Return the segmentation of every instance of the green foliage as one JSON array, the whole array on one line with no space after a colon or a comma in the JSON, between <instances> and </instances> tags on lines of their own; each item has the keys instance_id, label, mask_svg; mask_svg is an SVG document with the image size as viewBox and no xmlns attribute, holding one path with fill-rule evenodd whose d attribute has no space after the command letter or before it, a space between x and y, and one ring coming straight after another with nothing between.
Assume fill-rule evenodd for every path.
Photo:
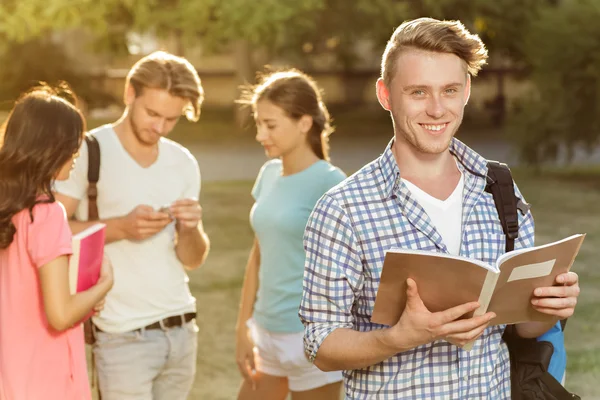
<instances>
[{"instance_id":1,"label":"green foliage","mask_svg":"<svg viewBox=\"0 0 600 400\"><path fill-rule=\"evenodd\" d=\"M480 35L490 52L502 57L506 57L518 64L525 64L527 60L526 51L523 47L523 41L519 39L530 29L532 22L538 18L540 12L549 6L547 1L537 0L477 0L473 3L473 21L475 29Z\"/></svg>"},{"instance_id":2,"label":"green foliage","mask_svg":"<svg viewBox=\"0 0 600 400\"><path fill-rule=\"evenodd\" d=\"M356 42L362 39L371 39L377 48L382 48L395 27L401 24L405 19L426 16L448 19L460 19L470 28L480 33L490 49L499 49L505 54L518 59L522 59L521 41L517 40L536 16L539 8L551 0L353 0L350 5L346 0L264 0L258 1L238 0L71 0L4 0L0 6L0 37L21 41L54 30L82 27L93 31L103 49L115 52L123 51L124 36L130 30L154 32L162 36L174 35L186 45L192 45L200 41L207 50L218 51L229 50L228 44L242 39L252 46L267 48L271 53L302 58L308 45L312 53L332 53L343 68L351 68L356 61Z\"/></svg>"},{"instance_id":3,"label":"green foliage","mask_svg":"<svg viewBox=\"0 0 600 400\"><path fill-rule=\"evenodd\" d=\"M537 21L533 22L531 30L524 40L524 46L532 71L531 78L534 84L534 90L520 105L513 122L512 136L521 149L524 160L534 164L556 159L559 147L565 146L568 155L577 144L590 149L597 142L600 134L600 26L597 22L600 18L600 4L595 0L565 1L561 6L544 10Z\"/></svg>"},{"instance_id":4,"label":"green foliage","mask_svg":"<svg viewBox=\"0 0 600 400\"><path fill-rule=\"evenodd\" d=\"M258 1L238 0L3 0L0 4L0 51L12 41L24 42L33 37L46 37L48 33L76 27L91 30L97 39L96 49L114 54L126 51L125 36L129 31L152 32L164 37L170 36L178 39L181 54L187 47L201 43L205 51L230 52L235 49L238 76L250 81L256 68L251 59L252 48L268 49L267 60L276 55L305 68L306 53L332 55L341 69L350 70L357 64L356 44L367 38L377 49L382 49L393 30L406 19L424 16L446 19L460 19L470 30L479 34L490 50L492 64L497 60L510 60L512 64L531 73L535 90L517 104L517 112L510 130L526 161L535 164L555 158L561 145L571 150L576 144L591 145L597 140L599 130L600 50L599 0L352 0L264 0ZM3 76L24 74L31 66L15 67L8 65ZM9 64L19 65L21 61L10 59ZM348 92L361 93L348 85ZM58 56L47 56L48 63ZM41 71L31 77L43 77ZM15 93L10 87L6 93Z\"/></svg>"},{"instance_id":5,"label":"green foliage","mask_svg":"<svg viewBox=\"0 0 600 400\"><path fill-rule=\"evenodd\" d=\"M109 11L113 3L119 0L105 0L101 1L89 0L3 0L0 4L0 37L6 40L22 42L38 36L42 36L53 30L60 30L82 26L101 32L107 30L107 21L104 17Z\"/></svg>"},{"instance_id":6,"label":"green foliage","mask_svg":"<svg viewBox=\"0 0 600 400\"><path fill-rule=\"evenodd\" d=\"M424 17L428 17L440 19L457 19L466 22L471 21L475 13L475 11L481 0L406 0L410 5L410 9L413 10L411 18Z\"/></svg>"},{"instance_id":7,"label":"green foliage","mask_svg":"<svg viewBox=\"0 0 600 400\"><path fill-rule=\"evenodd\" d=\"M61 81L65 81L69 83L79 97L91 106L103 106L113 103L116 99L99 90L95 90L88 77L77 69L75 62L68 57L61 46L45 38L36 38L21 43L17 42L12 42L5 46L0 54L0 108L6 109L11 108L14 100L24 91L43 82L54 85Z\"/></svg>"},{"instance_id":8,"label":"green foliage","mask_svg":"<svg viewBox=\"0 0 600 400\"><path fill-rule=\"evenodd\" d=\"M309 45L309 53L316 54L328 53L334 55L343 69L351 69L357 61L356 44L363 39L370 39L376 47L383 47L396 26L400 25L410 15L409 4L405 1L373 0L354 0L351 7L346 0L324 0L321 7L298 17L308 21L313 21L313 26L306 25L303 29L288 31L285 40L286 46L281 46L281 51L291 56L298 55L303 56L303 45Z\"/></svg>"},{"instance_id":9,"label":"green foliage","mask_svg":"<svg viewBox=\"0 0 600 400\"><path fill-rule=\"evenodd\" d=\"M315 21L305 17L325 6L323 0L284 1L276 0L263 0L259 2L250 2L243 0L227 0L218 2L217 17L213 22L225 39L232 40L243 38L255 45L267 45L282 46L280 38L288 36L294 30L302 31L315 28Z\"/></svg>"},{"instance_id":10,"label":"green foliage","mask_svg":"<svg viewBox=\"0 0 600 400\"><path fill-rule=\"evenodd\" d=\"M37 39L21 43L10 43L0 57L1 70L0 68L0 100L7 102L13 100L23 91L43 81L52 84L56 84L58 80L63 80L76 85L78 78L61 47L46 40ZM39 61L43 59L43 64Z\"/></svg>"}]
</instances>

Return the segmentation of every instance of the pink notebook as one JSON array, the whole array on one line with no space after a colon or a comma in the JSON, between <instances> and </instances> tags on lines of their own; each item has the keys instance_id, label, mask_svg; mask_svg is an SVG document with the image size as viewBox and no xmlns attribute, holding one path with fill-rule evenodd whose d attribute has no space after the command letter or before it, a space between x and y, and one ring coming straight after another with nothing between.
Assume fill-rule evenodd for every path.
<instances>
[{"instance_id":1,"label":"pink notebook","mask_svg":"<svg viewBox=\"0 0 600 400\"><path fill-rule=\"evenodd\" d=\"M73 253L70 259L69 273L70 285L71 294L84 291L95 285L99 278L103 258L105 238L106 224L98 223L73 236L72 243Z\"/></svg>"}]
</instances>

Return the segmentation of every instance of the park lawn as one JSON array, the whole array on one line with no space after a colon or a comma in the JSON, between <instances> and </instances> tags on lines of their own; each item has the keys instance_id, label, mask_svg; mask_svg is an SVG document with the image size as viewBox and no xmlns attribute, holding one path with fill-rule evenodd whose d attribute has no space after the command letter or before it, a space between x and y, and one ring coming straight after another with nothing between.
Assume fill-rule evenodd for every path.
<instances>
[{"instance_id":1,"label":"park lawn","mask_svg":"<svg viewBox=\"0 0 600 400\"><path fill-rule=\"evenodd\" d=\"M240 380L234 360L235 348L234 334L237 311L245 264L252 241L252 233L248 221L248 214L253 201L250 196L251 182L216 182L204 184L201 196L204 212L205 227L211 238L211 252L205 264L201 269L190 274L191 290L197 299L200 331L199 336L198 372L191 399L230 399L235 397ZM585 398L600 398L600 385L596 384L600 373L600 319L600 268L595 267L600 257L600 213L589 212L600 202L600 189L592 186L600 178L592 179L558 176L538 177L527 171L514 171L520 188L533 207L537 233L536 243L541 244L575 233L584 232L588 234L573 269L580 275L582 291L576 314L569 320L566 331L568 358L567 387Z\"/></svg>"},{"instance_id":2,"label":"park lawn","mask_svg":"<svg viewBox=\"0 0 600 400\"><path fill-rule=\"evenodd\" d=\"M204 224L211 241L211 251L204 266L199 270L190 273L190 288L197 300L199 336L197 371L196 379L190 399L232 399L236 396L240 380L235 361L235 327L241 289L246 262L253 239L253 234L249 224L249 211L253 201L250 194L252 182L222 182L203 184L200 200L203 206Z\"/></svg>"},{"instance_id":3,"label":"park lawn","mask_svg":"<svg viewBox=\"0 0 600 400\"><path fill-rule=\"evenodd\" d=\"M211 252L204 266L190 273L190 287L197 300L198 310L199 340L196 378L190 399L213 400L235 398L240 381L234 358L235 350L235 326L244 269L253 238L248 221L248 214L253 201L250 195L252 181L236 182L217 182L203 184L201 196L205 227L211 239ZM600 398L600 385L596 384L600 373L600 316L600 269L595 266L600 258L600 213L591 211L600 201L599 175L589 176L557 174L537 176L526 170L516 170L515 176L521 190L533 207L537 233L536 243L541 244L576 233L588 233L573 269L580 275L582 291L575 316L569 319L566 332L568 358L567 387L587 399Z\"/></svg>"}]
</instances>

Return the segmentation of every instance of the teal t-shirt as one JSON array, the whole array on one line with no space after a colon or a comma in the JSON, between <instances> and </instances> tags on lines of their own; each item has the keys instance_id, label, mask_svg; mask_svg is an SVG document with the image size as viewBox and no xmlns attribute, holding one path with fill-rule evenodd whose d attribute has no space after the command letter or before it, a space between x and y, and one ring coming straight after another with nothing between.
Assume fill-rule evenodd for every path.
<instances>
[{"instance_id":1,"label":"teal t-shirt","mask_svg":"<svg viewBox=\"0 0 600 400\"><path fill-rule=\"evenodd\" d=\"M319 198L331 188L345 179L346 175L338 168L323 160L319 160L301 172L282 177L282 162L278 159L268 161L261 169L252 192L255 202L250 214L250 221L260 246L259 285L253 315L254 321L268 331L282 333L302 332L303 326L298 316L298 311L301 300L305 255L303 244L304 231L310 214Z\"/></svg>"}]
</instances>

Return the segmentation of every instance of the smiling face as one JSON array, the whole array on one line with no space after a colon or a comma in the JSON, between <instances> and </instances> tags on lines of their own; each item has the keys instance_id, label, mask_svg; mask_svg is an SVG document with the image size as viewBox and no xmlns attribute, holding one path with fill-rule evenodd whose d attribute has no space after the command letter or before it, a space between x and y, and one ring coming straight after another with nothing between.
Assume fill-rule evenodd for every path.
<instances>
[{"instance_id":1,"label":"smiling face","mask_svg":"<svg viewBox=\"0 0 600 400\"><path fill-rule=\"evenodd\" d=\"M395 75L388 89L381 78L377 83L377 95L382 106L392 114L396 138L399 143L404 143L418 152L428 154L438 154L447 150L451 140L461 124L465 108L470 92L470 81L465 62L454 54L415 50L411 49L401 52L397 60Z\"/></svg>"},{"instance_id":2,"label":"smiling face","mask_svg":"<svg viewBox=\"0 0 600 400\"><path fill-rule=\"evenodd\" d=\"M255 120L257 129L256 140L263 146L268 157L273 158L281 157L291 153L303 146L309 147L307 140L307 134L312 124L312 118L306 115L301 117L297 120L290 118L282 108L274 104L268 100L260 100L256 103L255 110Z\"/></svg>"},{"instance_id":3,"label":"smiling face","mask_svg":"<svg viewBox=\"0 0 600 400\"><path fill-rule=\"evenodd\" d=\"M175 126L182 114L184 108L189 102L189 100L179 97L171 95L167 90L148 88L144 88L141 94L136 97L133 87L129 86L126 98L128 109L128 116L133 134L141 145L148 146L154 146L163 137L167 136Z\"/></svg>"}]
</instances>

